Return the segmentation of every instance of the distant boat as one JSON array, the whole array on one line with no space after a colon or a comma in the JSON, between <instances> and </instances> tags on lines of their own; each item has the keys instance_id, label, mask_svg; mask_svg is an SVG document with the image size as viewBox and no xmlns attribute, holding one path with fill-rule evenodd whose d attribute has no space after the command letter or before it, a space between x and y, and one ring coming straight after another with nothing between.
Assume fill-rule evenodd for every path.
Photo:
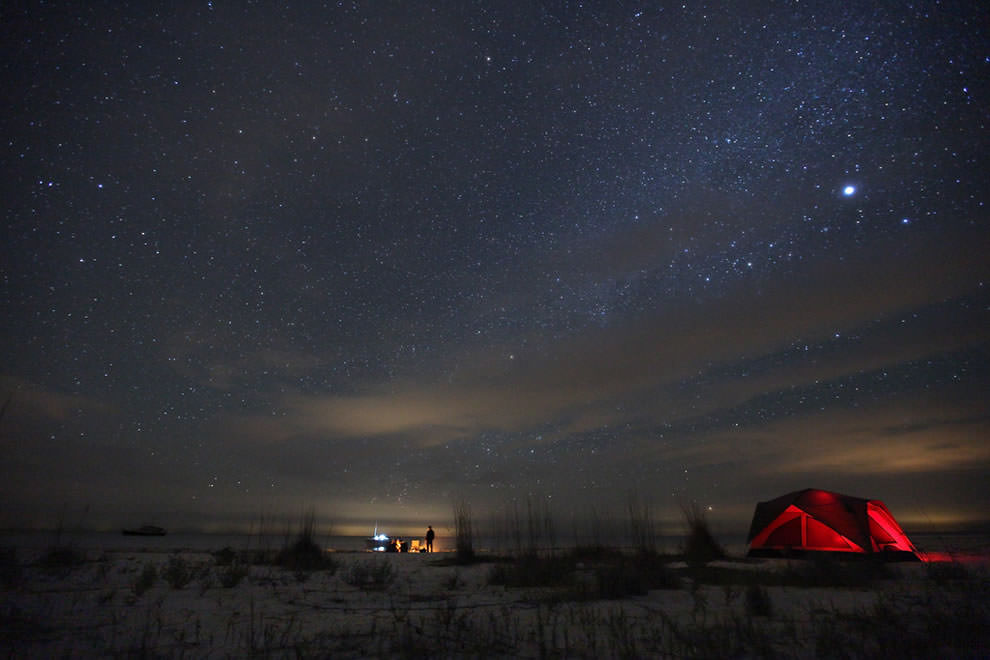
<instances>
[{"instance_id":1,"label":"distant boat","mask_svg":"<svg viewBox=\"0 0 990 660\"><path fill-rule=\"evenodd\" d=\"M167 532L164 528L158 526L147 525L134 529L123 529L121 534L131 536L165 536Z\"/></svg>"},{"instance_id":2,"label":"distant boat","mask_svg":"<svg viewBox=\"0 0 990 660\"><path fill-rule=\"evenodd\" d=\"M376 525L373 535L370 537L365 539L366 548L373 551L384 551L390 542L390 538L383 533L379 533Z\"/></svg>"},{"instance_id":3,"label":"distant boat","mask_svg":"<svg viewBox=\"0 0 990 660\"><path fill-rule=\"evenodd\" d=\"M378 552L420 552L425 551L419 539L411 539L403 541L401 538L391 538L383 533L379 533L376 526L373 536L365 538L365 545L368 550Z\"/></svg>"}]
</instances>

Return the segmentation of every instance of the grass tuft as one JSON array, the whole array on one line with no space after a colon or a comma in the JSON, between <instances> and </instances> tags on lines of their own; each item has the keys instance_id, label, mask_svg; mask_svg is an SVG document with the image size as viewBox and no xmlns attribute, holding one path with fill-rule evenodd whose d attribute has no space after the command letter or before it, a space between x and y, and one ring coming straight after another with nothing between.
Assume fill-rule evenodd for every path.
<instances>
[{"instance_id":1,"label":"grass tuft","mask_svg":"<svg viewBox=\"0 0 990 660\"><path fill-rule=\"evenodd\" d=\"M535 554L527 554L507 561L496 562L489 570L488 583L492 585L518 588L523 587L551 587L566 586L572 583L574 572L574 560L570 557L542 557Z\"/></svg>"},{"instance_id":2,"label":"grass tuft","mask_svg":"<svg viewBox=\"0 0 990 660\"><path fill-rule=\"evenodd\" d=\"M725 558L727 554L711 533L705 510L696 502L689 504L682 505L681 510L687 533L685 541L684 558L687 563L694 566L703 565L711 561Z\"/></svg>"},{"instance_id":3,"label":"grass tuft","mask_svg":"<svg viewBox=\"0 0 990 660\"><path fill-rule=\"evenodd\" d=\"M18 559L17 553L17 549L13 547L2 547L0 550L0 584L6 588L12 588L21 584L23 579L23 569Z\"/></svg>"},{"instance_id":4,"label":"grass tuft","mask_svg":"<svg viewBox=\"0 0 990 660\"><path fill-rule=\"evenodd\" d=\"M249 575L249 566L239 560L235 560L228 565L218 566L217 572L217 576L221 586L226 589L231 589L237 587L242 580Z\"/></svg>"},{"instance_id":5,"label":"grass tuft","mask_svg":"<svg viewBox=\"0 0 990 660\"><path fill-rule=\"evenodd\" d=\"M455 542L455 552L457 561L462 564L473 563L477 559L474 547L474 538L472 514L470 504L463 500L459 500L454 506Z\"/></svg>"},{"instance_id":6,"label":"grass tuft","mask_svg":"<svg viewBox=\"0 0 990 660\"><path fill-rule=\"evenodd\" d=\"M50 547L41 558L40 565L48 571L65 575L85 562L85 554L72 545L68 544L58 544Z\"/></svg>"},{"instance_id":7,"label":"grass tuft","mask_svg":"<svg viewBox=\"0 0 990 660\"><path fill-rule=\"evenodd\" d=\"M773 612L772 602L768 590L763 585L752 583L746 588L745 595L746 611L750 616L771 617Z\"/></svg>"},{"instance_id":8,"label":"grass tuft","mask_svg":"<svg viewBox=\"0 0 990 660\"><path fill-rule=\"evenodd\" d=\"M889 579L894 575L889 565L881 560L856 557L845 560L826 553L817 553L809 556L808 561L800 562L782 574L783 583L790 586L811 587L847 587L860 588L872 585L875 581Z\"/></svg>"},{"instance_id":9,"label":"grass tuft","mask_svg":"<svg viewBox=\"0 0 990 660\"><path fill-rule=\"evenodd\" d=\"M971 579L970 571L961 563L954 561L949 562L931 562L926 565L926 571L928 578L939 584L945 584L951 582L956 582Z\"/></svg>"},{"instance_id":10,"label":"grass tuft","mask_svg":"<svg viewBox=\"0 0 990 660\"><path fill-rule=\"evenodd\" d=\"M395 568L389 560L380 560L376 558L369 561L358 561L351 564L343 577L345 582L352 586L367 590L384 590L394 582L396 578Z\"/></svg>"},{"instance_id":11,"label":"grass tuft","mask_svg":"<svg viewBox=\"0 0 990 660\"><path fill-rule=\"evenodd\" d=\"M294 538L288 535L284 546L275 557L274 563L285 568L298 572L328 570L332 572L336 571L336 563L315 540L315 514L311 512L304 517L299 529Z\"/></svg>"},{"instance_id":12,"label":"grass tuft","mask_svg":"<svg viewBox=\"0 0 990 660\"><path fill-rule=\"evenodd\" d=\"M149 561L145 563L140 573L135 581L132 585L132 589L135 596L141 596L155 585L159 576L155 564Z\"/></svg>"},{"instance_id":13,"label":"grass tuft","mask_svg":"<svg viewBox=\"0 0 990 660\"><path fill-rule=\"evenodd\" d=\"M631 544L637 553L644 556L655 555L658 551L658 524L650 502L636 493L630 493L627 499L628 524Z\"/></svg>"},{"instance_id":14,"label":"grass tuft","mask_svg":"<svg viewBox=\"0 0 990 660\"><path fill-rule=\"evenodd\" d=\"M161 576L170 587L177 590L183 589L193 578L193 572L192 568L187 561L178 556L171 556L161 573Z\"/></svg>"},{"instance_id":15,"label":"grass tuft","mask_svg":"<svg viewBox=\"0 0 990 660\"><path fill-rule=\"evenodd\" d=\"M655 553L638 553L632 556L619 555L597 565L594 570L597 589L590 595L595 598L610 599L618 599L630 596L647 594L650 590L661 589L677 589L681 587L681 581L677 574L669 569L662 557Z\"/></svg>"}]
</instances>

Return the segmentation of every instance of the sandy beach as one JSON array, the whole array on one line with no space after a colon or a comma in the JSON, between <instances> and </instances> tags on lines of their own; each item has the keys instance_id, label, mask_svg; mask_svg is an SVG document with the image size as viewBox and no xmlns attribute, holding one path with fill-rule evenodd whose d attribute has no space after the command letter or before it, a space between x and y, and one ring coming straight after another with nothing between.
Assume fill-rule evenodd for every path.
<instances>
[{"instance_id":1,"label":"sandy beach","mask_svg":"<svg viewBox=\"0 0 990 660\"><path fill-rule=\"evenodd\" d=\"M459 564L455 552L394 554L362 552L322 552L310 561L240 551L76 550L66 546L31 555L9 547L3 550L3 592L0 601L0 652L9 657L524 657L987 657L990 647L990 585L985 557L956 561L875 565L862 562L729 559L689 565L676 556L643 558L605 550L497 558L480 555L471 563Z\"/></svg>"}]
</instances>

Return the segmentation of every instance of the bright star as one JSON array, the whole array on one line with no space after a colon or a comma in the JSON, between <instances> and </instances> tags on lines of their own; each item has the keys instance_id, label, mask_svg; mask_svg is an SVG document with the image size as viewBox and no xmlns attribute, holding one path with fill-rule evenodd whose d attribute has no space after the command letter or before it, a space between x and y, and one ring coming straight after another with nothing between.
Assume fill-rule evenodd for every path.
<instances>
[{"instance_id":1,"label":"bright star","mask_svg":"<svg viewBox=\"0 0 990 660\"><path fill-rule=\"evenodd\" d=\"M851 185L847 185L842 189L842 194L847 197L853 196L857 190L855 186Z\"/></svg>"}]
</instances>

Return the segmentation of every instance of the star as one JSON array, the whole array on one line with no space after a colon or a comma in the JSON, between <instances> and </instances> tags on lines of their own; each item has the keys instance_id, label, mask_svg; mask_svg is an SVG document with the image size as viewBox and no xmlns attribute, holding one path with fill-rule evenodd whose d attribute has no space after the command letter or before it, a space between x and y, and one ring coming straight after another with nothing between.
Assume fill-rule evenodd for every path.
<instances>
[{"instance_id":1,"label":"star","mask_svg":"<svg viewBox=\"0 0 990 660\"><path fill-rule=\"evenodd\" d=\"M1 118L0 162L16 164L0 183L5 206L1 308L7 321L0 364L3 442L0 475L3 526L50 526L59 503L85 498L86 523L113 529L137 510L166 524L235 526L278 496L295 516L296 501L345 512L363 536L369 520L441 521L453 493L473 497L482 521L514 496L552 497L576 511L625 506L622 495L636 489L677 521L679 497L712 504L716 517L747 532L752 503L774 495L763 476L798 471L797 486L852 483L875 470L882 490L860 493L910 505L920 487L957 520L985 520L990 504L986 406L990 393L990 265L980 249L990 241L985 112L977 101L990 95L982 11L973 3L935 21L926 7L887 9L852 3L837 17L800 2L756 13L726 5L723 17L689 3L674 12L595 2L579 13L532 3L432 3L431 12L384 12L355 3L281 3L277 9L204 0L180 16L150 15L137 6L98 4L83 21L57 8L29 12L4 32L18 63L4 80L17 102ZM166 36L195 14L196 30L174 40Z\"/></svg>"}]
</instances>

